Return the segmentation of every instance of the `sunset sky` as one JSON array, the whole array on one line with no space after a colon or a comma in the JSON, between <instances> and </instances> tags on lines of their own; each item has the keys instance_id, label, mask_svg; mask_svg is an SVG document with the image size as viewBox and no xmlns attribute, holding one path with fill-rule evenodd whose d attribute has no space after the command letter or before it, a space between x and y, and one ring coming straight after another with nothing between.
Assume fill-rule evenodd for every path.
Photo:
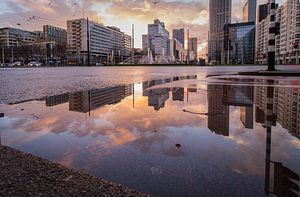
<instances>
[{"instance_id":1,"label":"sunset sky","mask_svg":"<svg viewBox=\"0 0 300 197\"><path fill-rule=\"evenodd\" d=\"M199 41L199 49L204 56L207 39L208 15L208 0L161 0L155 5L152 0L63 0L0 0L0 27L15 27L28 30L42 30L42 25L46 24L50 24L61 27L66 28L66 20L83 17L83 6L85 9L85 17L89 16L92 20L101 22L105 25L118 27L126 33L131 35L131 24L135 24L135 37L136 47L141 47L141 35L147 33L147 24L152 22L156 17L165 23L171 35L172 29L182 27L190 29L191 36L198 37ZM241 21L243 4L247 0L232 0L233 9L232 12L232 22ZM38 16L38 19L28 20L32 16ZM264 3L264 0L258 0L258 4ZM282 3L283 0L281 0L277 3Z\"/></svg>"}]
</instances>

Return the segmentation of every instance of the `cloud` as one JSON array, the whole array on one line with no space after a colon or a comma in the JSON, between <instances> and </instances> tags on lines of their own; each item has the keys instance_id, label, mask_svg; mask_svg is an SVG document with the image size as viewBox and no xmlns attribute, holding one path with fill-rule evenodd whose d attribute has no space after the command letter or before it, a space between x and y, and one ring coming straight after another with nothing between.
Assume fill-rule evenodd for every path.
<instances>
[{"instance_id":1,"label":"cloud","mask_svg":"<svg viewBox=\"0 0 300 197\"><path fill-rule=\"evenodd\" d=\"M5 20L0 20L0 26L10 26L30 30L42 30L42 25L49 24L61 27L66 28L66 20L90 16L92 20L100 22L106 25L118 27L127 34L131 34L131 24L135 24L135 33L136 47L141 47L141 35L147 33L147 24L151 23L157 18L164 22L171 35L172 29L182 27L190 29L191 36L199 38L199 49L202 56L206 54L207 37L208 19L208 0L161 0L155 5L152 0L84 0L84 4L82 0L5 0L0 2L0 18ZM242 21L242 9L245 1L232 0L232 22ZM27 20L32 16L41 16L36 20ZM258 4L264 3L264 0L258 0ZM22 26L16 26L19 22ZM278 3L284 2L281 0Z\"/></svg>"}]
</instances>

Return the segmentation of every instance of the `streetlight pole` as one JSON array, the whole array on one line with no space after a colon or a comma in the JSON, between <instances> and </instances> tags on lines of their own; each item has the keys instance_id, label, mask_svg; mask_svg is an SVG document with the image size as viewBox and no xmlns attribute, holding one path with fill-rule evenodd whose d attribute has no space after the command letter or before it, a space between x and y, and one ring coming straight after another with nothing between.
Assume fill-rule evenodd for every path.
<instances>
[{"instance_id":1,"label":"streetlight pole","mask_svg":"<svg viewBox=\"0 0 300 197\"><path fill-rule=\"evenodd\" d=\"M14 61L14 56L13 45L12 47L12 52L11 50L12 54L11 53L12 57L11 55L11 60L12 62L11 63L15 62Z\"/></svg>"},{"instance_id":2,"label":"streetlight pole","mask_svg":"<svg viewBox=\"0 0 300 197\"><path fill-rule=\"evenodd\" d=\"M4 45L2 45L2 61L3 65L5 62L5 58Z\"/></svg>"}]
</instances>

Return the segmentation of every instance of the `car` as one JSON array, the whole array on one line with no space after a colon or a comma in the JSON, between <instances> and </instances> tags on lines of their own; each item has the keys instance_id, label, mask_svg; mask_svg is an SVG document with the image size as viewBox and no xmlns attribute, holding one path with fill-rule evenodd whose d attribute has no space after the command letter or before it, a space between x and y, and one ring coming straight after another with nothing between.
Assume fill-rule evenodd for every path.
<instances>
[{"instance_id":1,"label":"car","mask_svg":"<svg viewBox=\"0 0 300 197\"><path fill-rule=\"evenodd\" d=\"M43 65L39 62L35 61L32 61L27 64L29 67L39 67Z\"/></svg>"},{"instance_id":2,"label":"car","mask_svg":"<svg viewBox=\"0 0 300 197\"><path fill-rule=\"evenodd\" d=\"M17 61L13 63L12 64L13 67L24 66L23 62L19 61Z\"/></svg>"}]
</instances>

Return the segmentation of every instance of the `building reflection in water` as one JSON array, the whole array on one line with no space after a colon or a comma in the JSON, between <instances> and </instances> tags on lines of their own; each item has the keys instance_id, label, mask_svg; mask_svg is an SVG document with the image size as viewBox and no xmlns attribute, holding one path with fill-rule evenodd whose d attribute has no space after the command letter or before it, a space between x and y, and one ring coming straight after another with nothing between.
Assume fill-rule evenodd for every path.
<instances>
[{"instance_id":1,"label":"building reflection in water","mask_svg":"<svg viewBox=\"0 0 300 197\"><path fill-rule=\"evenodd\" d=\"M224 104L223 98L224 92L224 86L220 85L207 84L207 89L208 109L208 128L212 131L219 135L228 136L229 136L229 106Z\"/></svg>"},{"instance_id":2,"label":"building reflection in water","mask_svg":"<svg viewBox=\"0 0 300 197\"><path fill-rule=\"evenodd\" d=\"M132 95L132 85L121 85L117 86L107 87L104 88L85 91L75 92L70 94L69 101L69 110L72 111L86 113L104 106L106 105L115 104L119 103L123 99L128 96Z\"/></svg>"}]
</instances>

